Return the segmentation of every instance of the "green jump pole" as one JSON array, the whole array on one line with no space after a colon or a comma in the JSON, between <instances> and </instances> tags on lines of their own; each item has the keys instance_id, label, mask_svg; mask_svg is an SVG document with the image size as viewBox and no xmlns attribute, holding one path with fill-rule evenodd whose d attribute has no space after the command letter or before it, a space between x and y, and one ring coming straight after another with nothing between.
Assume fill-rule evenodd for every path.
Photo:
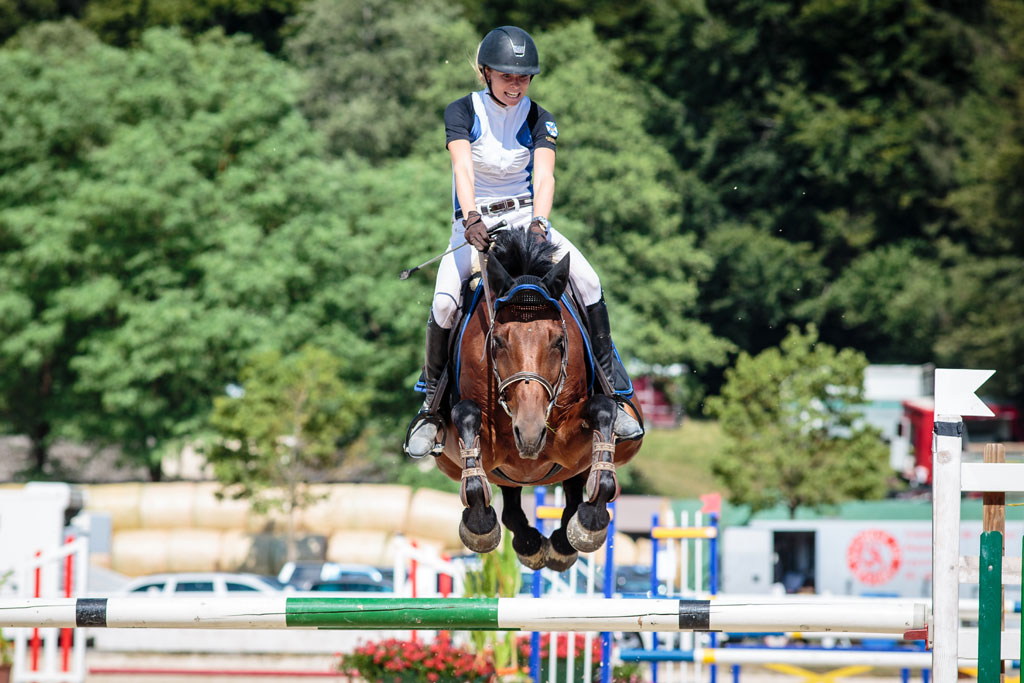
<instances>
[{"instance_id":1,"label":"green jump pole","mask_svg":"<svg viewBox=\"0 0 1024 683\"><path fill-rule=\"evenodd\" d=\"M1002 581L1003 535L998 531L982 532L980 543L979 583L978 676L978 683L1000 683L1001 659L1002 613L1003 606L1002 589Z\"/></svg>"},{"instance_id":2,"label":"green jump pole","mask_svg":"<svg viewBox=\"0 0 1024 683\"><path fill-rule=\"evenodd\" d=\"M387 629L468 630L503 630L498 621L498 600L490 598L452 599L390 599L386 601L342 600L335 598L288 598L286 605L286 626L291 627L309 627L350 629L357 628Z\"/></svg>"}]
</instances>

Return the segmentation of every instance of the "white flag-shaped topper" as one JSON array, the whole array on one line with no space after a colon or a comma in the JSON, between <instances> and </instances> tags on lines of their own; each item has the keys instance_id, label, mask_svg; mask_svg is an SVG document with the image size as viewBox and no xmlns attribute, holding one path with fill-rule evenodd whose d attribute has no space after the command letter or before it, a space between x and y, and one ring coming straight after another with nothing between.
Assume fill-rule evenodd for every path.
<instances>
[{"instance_id":1,"label":"white flag-shaped topper","mask_svg":"<svg viewBox=\"0 0 1024 683\"><path fill-rule=\"evenodd\" d=\"M935 402L935 414L989 417L995 415L976 394L981 385L994 374L995 370L951 369L936 369L934 382Z\"/></svg>"}]
</instances>

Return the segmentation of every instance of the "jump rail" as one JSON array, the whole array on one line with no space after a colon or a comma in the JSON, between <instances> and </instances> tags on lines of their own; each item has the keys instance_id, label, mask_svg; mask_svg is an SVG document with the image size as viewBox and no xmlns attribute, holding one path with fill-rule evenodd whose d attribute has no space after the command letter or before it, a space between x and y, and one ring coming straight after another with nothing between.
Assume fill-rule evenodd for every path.
<instances>
[{"instance_id":1,"label":"jump rail","mask_svg":"<svg viewBox=\"0 0 1024 683\"><path fill-rule=\"evenodd\" d=\"M115 598L0 599L0 627L62 627L246 629L313 628L336 629L417 629L563 631L777 631L781 630L900 633L925 627L928 609L923 603L865 600L858 604L840 603L797 604L767 599L759 603L676 599L580 599L478 598L474 599L306 598L283 597L198 599L194 598L121 597Z\"/></svg>"}]
</instances>

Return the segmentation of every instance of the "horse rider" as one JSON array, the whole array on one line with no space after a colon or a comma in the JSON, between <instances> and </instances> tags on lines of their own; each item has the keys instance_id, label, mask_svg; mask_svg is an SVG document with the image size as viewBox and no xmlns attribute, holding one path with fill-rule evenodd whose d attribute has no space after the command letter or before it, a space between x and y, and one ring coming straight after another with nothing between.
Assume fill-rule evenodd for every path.
<instances>
[{"instance_id":1,"label":"horse rider","mask_svg":"<svg viewBox=\"0 0 1024 683\"><path fill-rule=\"evenodd\" d=\"M491 243L487 228L503 220L513 229L523 229L558 246L558 258L570 254L570 277L586 308L594 356L617 395L628 397L632 392L631 382L612 344L608 314L598 275L578 249L549 223L555 187L554 170L558 130L553 116L526 96L533 77L540 73L538 50L529 34L516 26L500 26L487 34L477 48L476 72L484 87L447 105L444 117L447 144L453 171L453 213L450 245L454 247L466 242L485 253ZM434 451L439 419L428 411L447 362L450 330L461 302L461 283L471 274L472 252L462 249L446 255L440 262L426 331L425 374L426 398L409 431L404 448L411 457L422 457ZM637 438L644 433L639 423L624 410L621 401L613 430L619 439Z\"/></svg>"}]
</instances>

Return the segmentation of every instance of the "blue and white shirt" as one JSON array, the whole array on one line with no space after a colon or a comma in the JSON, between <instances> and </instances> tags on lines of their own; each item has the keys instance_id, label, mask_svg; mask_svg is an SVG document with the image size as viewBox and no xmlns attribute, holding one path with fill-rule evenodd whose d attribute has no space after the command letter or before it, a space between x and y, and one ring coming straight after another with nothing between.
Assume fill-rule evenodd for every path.
<instances>
[{"instance_id":1,"label":"blue and white shirt","mask_svg":"<svg viewBox=\"0 0 1024 683\"><path fill-rule=\"evenodd\" d=\"M472 93L449 104L445 112L446 145L455 140L465 139L470 142L474 171L476 200L479 205L501 199L533 194L532 177L534 150L538 148L555 149L558 132L552 115L525 96L516 106L504 107L498 104L484 91ZM453 182L453 204L456 211L460 209Z\"/></svg>"}]
</instances>

